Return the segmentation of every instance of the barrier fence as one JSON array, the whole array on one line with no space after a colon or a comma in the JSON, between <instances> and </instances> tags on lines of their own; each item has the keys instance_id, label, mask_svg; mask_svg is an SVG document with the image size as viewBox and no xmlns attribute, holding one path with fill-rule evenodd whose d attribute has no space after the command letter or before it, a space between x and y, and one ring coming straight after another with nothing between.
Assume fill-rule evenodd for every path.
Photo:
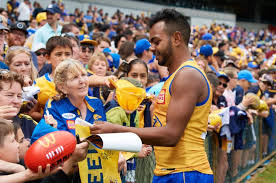
<instances>
[{"instance_id":1,"label":"barrier fence","mask_svg":"<svg viewBox=\"0 0 276 183\"><path fill-rule=\"evenodd\" d=\"M246 124L243 134L243 150L232 150L227 153L227 147L224 145L228 143L218 141L218 134L214 133L208 133L205 142L205 147L212 170L213 170L215 183L241 182L247 178L255 169L276 154L276 148L275 144L276 136L276 131L275 127L269 127L265 126L265 123L261 117L255 117L253 125ZM137 158L136 179L136 183L151 183L153 175L153 171L155 166L155 162L154 153L148 157L143 159Z\"/></svg>"}]
</instances>

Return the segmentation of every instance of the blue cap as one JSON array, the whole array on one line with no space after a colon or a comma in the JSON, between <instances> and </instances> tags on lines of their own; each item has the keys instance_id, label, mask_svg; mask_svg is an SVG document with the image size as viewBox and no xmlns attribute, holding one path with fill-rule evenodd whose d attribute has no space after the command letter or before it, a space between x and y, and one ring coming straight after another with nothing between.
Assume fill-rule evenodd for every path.
<instances>
[{"instance_id":1,"label":"blue cap","mask_svg":"<svg viewBox=\"0 0 276 183\"><path fill-rule=\"evenodd\" d=\"M139 54L143 53L144 50L149 50L149 49L151 46L150 42L146 39L141 39L137 41L134 49L135 53L135 54Z\"/></svg>"},{"instance_id":2,"label":"blue cap","mask_svg":"<svg viewBox=\"0 0 276 183\"><path fill-rule=\"evenodd\" d=\"M213 35L209 33L207 33L202 36L202 40L207 40L205 41L209 40L212 40Z\"/></svg>"},{"instance_id":3,"label":"blue cap","mask_svg":"<svg viewBox=\"0 0 276 183\"><path fill-rule=\"evenodd\" d=\"M45 135L52 132L57 131L58 131L57 129L46 123L44 117L36 126L32 134L31 139L31 144L33 144L36 140Z\"/></svg>"},{"instance_id":4,"label":"blue cap","mask_svg":"<svg viewBox=\"0 0 276 183\"><path fill-rule=\"evenodd\" d=\"M241 70L238 74L238 80L244 79L250 82L251 83L256 83L257 81L257 80L253 78L253 76L251 72L247 70Z\"/></svg>"},{"instance_id":5,"label":"blue cap","mask_svg":"<svg viewBox=\"0 0 276 183\"><path fill-rule=\"evenodd\" d=\"M80 41L81 44L84 43L90 44L96 46L98 45L97 41L93 40L92 37L93 36L85 35L79 35L78 37Z\"/></svg>"},{"instance_id":6,"label":"blue cap","mask_svg":"<svg viewBox=\"0 0 276 183\"><path fill-rule=\"evenodd\" d=\"M207 44L200 47L200 54L205 56L206 57L211 56L213 54L213 50L211 45Z\"/></svg>"},{"instance_id":7,"label":"blue cap","mask_svg":"<svg viewBox=\"0 0 276 183\"><path fill-rule=\"evenodd\" d=\"M50 12L52 14L59 13L57 14L62 14L62 12L60 8L59 9L58 5L54 4L51 4L46 8L46 12Z\"/></svg>"},{"instance_id":8,"label":"blue cap","mask_svg":"<svg viewBox=\"0 0 276 183\"><path fill-rule=\"evenodd\" d=\"M104 48L103 51L103 53L111 53L111 52L110 48Z\"/></svg>"},{"instance_id":9,"label":"blue cap","mask_svg":"<svg viewBox=\"0 0 276 183\"><path fill-rule=\"evenodd\" d=\"M258 68L258 64L256 62L252 61L248 63L248 67L251 68Z\"/></svg>"},{"instance_id":10,"label":"blue cap","mask_svg":"<svg viewBox=\"0 0 276 183\"><path fill-rule=\"evenodd\" d=\"M159 83L151 87L147 93L150 94L155 94L153 95L158 96L165 82L159 82Z\"/></svg>"},{"instance_id":11,"label":"blue cap","mask_svg":"<svg viewBox=\"0 0 276 183\"><path fill-rule=\"evenodd\" d=\"M218 73L217 71L217 76L218 78L221 77L225 78L227 82L229 82L229 78L226 73L225 73L221 71L219 71Z\"/></svg>"},{"instance_id":12,"label":"blue cap","mask_svg":"<svg viewBox=\"0 0 276 183\"><path fill-rule=\"evenodd\" d=\"M116 67L114 68L118 68L120 63L120 55L116 53L110 53L111 58L112 56L114 66Z\"/></svg>"}]
</instances>

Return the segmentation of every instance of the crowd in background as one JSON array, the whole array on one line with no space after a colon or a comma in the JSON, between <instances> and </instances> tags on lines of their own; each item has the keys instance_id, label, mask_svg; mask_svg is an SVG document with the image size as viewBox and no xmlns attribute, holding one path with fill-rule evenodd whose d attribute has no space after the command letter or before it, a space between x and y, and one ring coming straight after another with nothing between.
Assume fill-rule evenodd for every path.
<instances>
[{"instance_id":1,"label":"crowd in background","mask_svg":"<svg viewBox=\"0 0 276 183\"><path fill-rule=\"evenodd\" d=\"M60 130L67 130L75 135L74 125L63 119L62 114L69 111L82 117L91 123L98 120L108 121L122 125L140 128L152 126L150 109L154 99L146 100L136 109L130 113L118 104L116 94L110 88L109 80L116 78L122 80L126 80L135 86L145 89L148 94L157 97L165 80L169 77L167 68L158 64L158 53L152 53L148 25L149 18L143 14L138 16L126 15L119 10L112 15L91 5L86 9L80 9L76 8L74 12L67 12L65 4L53 1L45 9L37 2L9 0L6 7L0 9L0 118L14 121L15 138L19 145L19 156L22 161L24 156L32 140L39 138L42 134L34 133L39 124L49 124ZM218 182L224 182L228 168L227 154L231 152L232 160L232 168L231 173L233 177L237 175L239 166L247 166L255 162L254 152L256 148L256 135L252 126L254 117L262 117L263 131L261 136L263 140L263 157L271 152L274 145L272 135L275 124L276 94L276 34L267 30L253 31L242 28L213 23L210 27L204 26L192 26L189 47L192 59L205 71L211 84L213 97L209 123L208 133L218 133L218 171L217 176ZM135 182L135 165L138 159L154 155L150 146L144 145L142 151L133 158L127 160L127 170L125 175L121 175L122 182ZM0 171L2 175L20 171L28 171L23 167L6 163L18 163L18 160L4 159L0 151L1 166ZM34 98L28 99L27 92L28 87L37 91ZM76 152L71 161L76 162L83 158ZM249 129L251 139L244 140L245 129ZM60 173L47 179L59 178L64 175ZM123 162L120 154L119 165L121 171ZM218 116L220 123L211 124ZM82 151L87 147L83 145L77 150ZM35 178L41 178L46 175L39 174ZM0 126L9 123L0 121ZM241 149L244 154L241 162ZM99 117L93 118L96 113Z\"/></svg>"}]
</instances>

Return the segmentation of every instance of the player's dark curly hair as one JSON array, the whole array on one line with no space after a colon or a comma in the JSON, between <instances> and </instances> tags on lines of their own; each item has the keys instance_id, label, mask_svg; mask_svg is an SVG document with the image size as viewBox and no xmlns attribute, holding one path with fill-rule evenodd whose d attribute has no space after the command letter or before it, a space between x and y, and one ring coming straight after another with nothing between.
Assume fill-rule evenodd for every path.
<instances>
[{"instance_id":1,"label":"player's dark curly hair","mask_svg":"<svg viewBox=\"0 0 276 183\"><path fill-rule=\"evenodd\" d=\"M151 18L149 22L149 28L152 28L154 24L158 23L156 22L164 21L166 26L165 29L166 33L170 36L175 32L177 31L181 32L183 39L187 46L190 38L191 29L186 17L184 15L177 11L173 9L164 9L160 11L159 11L153 16Z\"/></svg>"}]
</instances>

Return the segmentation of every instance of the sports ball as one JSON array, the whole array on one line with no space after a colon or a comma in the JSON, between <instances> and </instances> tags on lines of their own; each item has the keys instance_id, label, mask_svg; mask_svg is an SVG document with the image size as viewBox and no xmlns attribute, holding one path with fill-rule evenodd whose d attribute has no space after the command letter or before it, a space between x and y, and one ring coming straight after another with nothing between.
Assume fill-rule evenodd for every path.
<instances>
[{"instance_id":1,"label":"sports ball","mask_svg":"<svg viewBox=\"0 0 276 183\"><path fill-rule=\"evenodd\" d=\"M64 131L56 131L47 134L41 137L31 145L31 146L26 153L25 156L24 160L27 167L31 170L37 173L39 165L40 166L42 166L42 169L45 170L47 164L50 164L52 169L61 163L67 160L74 151L76 146L76 140L75 136L68 132Z\"/></svg>"},{"instance_id":2,"label":"sports ball","mask_svg":"<svg viewBox=\"0 0 276 183\"><path fill-rule=\"evenodd\" d=\"M269 111L269 108L266 102L262 100L260 100L260 105L258 109L259 112L268 111Z\"/></svg>"},{"instance_id":3,"label":"sports ball","mask_svg":"<svg viewBox=\"0 0 276 183\"><path fill-rule=\"evenodd\" d=\"M214 127L217 126L216 132L219 133L220 129L222 125L222 120L220 115L215 113L211 113L210 115L209 113L208 120L209 125L214 126Z\"/></svg>"}]
</instances>

